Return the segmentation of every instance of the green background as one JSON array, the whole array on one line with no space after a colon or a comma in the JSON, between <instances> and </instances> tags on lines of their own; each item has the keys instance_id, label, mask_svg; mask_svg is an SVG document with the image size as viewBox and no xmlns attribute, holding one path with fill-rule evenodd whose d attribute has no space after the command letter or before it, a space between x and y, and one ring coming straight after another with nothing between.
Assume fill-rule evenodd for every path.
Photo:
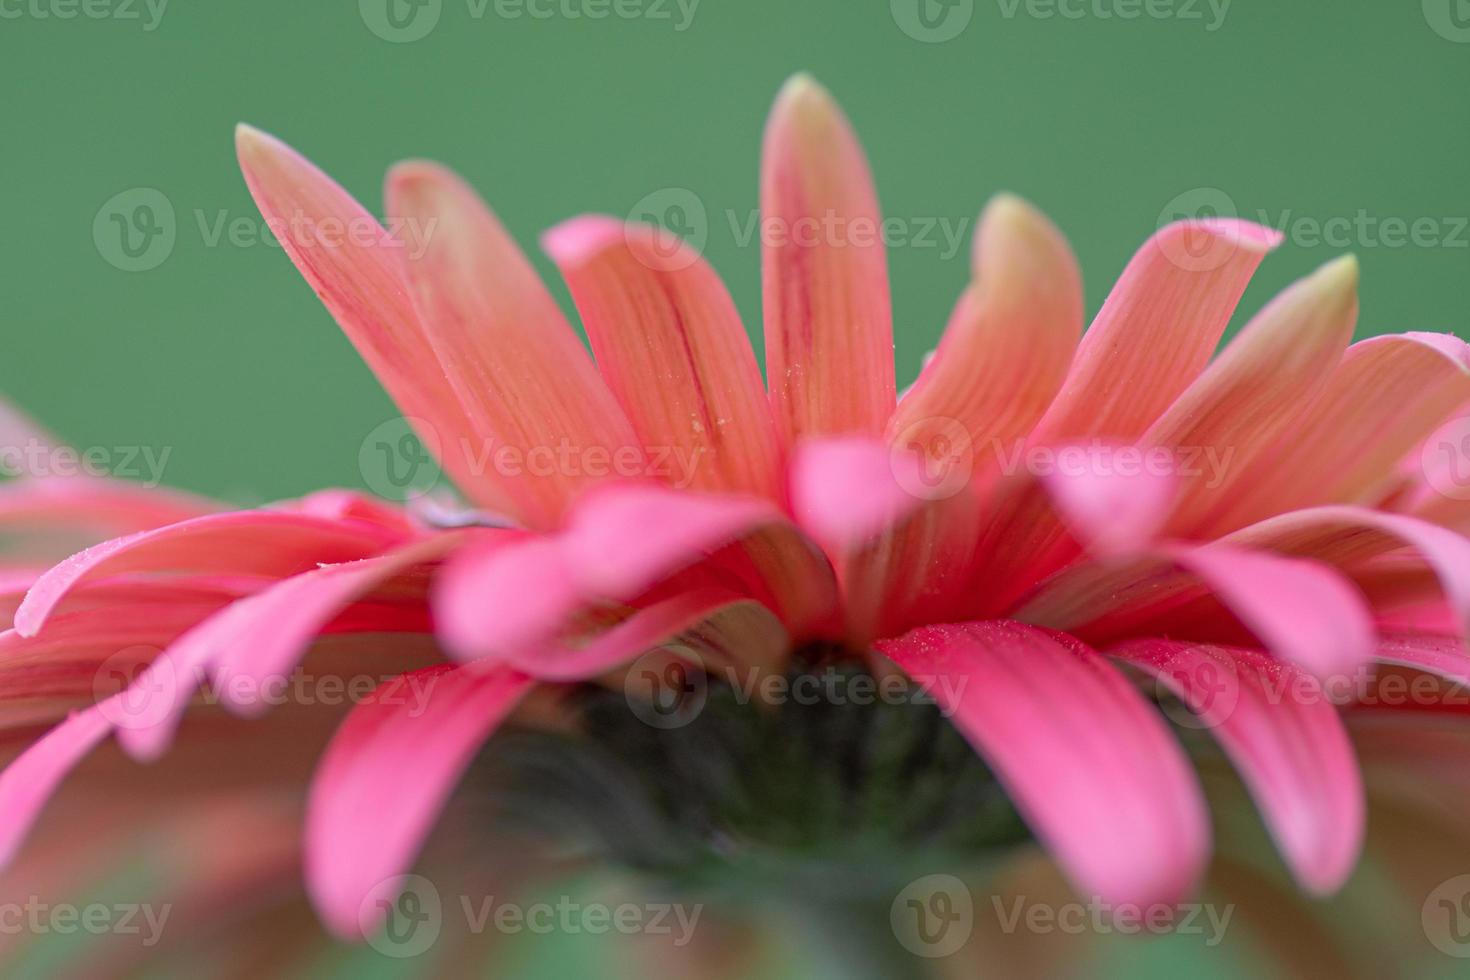
<instances>
[{"instance_id":1,"label":"green background","mask_svg":"<svg viewBox=\"0 0 1470 980\"><path fill-rule=\"evenodd\" d=\"M446 0L434 31L414 43L389 43L368 30L355 0L171 1L154 31L141 20L35 17L32 6L54 0L2 0L0 63L5 82L4 343L0 388L80 446L169 449L166 482L249 502L295 494L326 484L362 485L356 454L366 434L394 410L278 247L209 244L199 222L258 218L233 162L232 125L245 119L293 142L376 210L383 171L396 159L420 155L447 161L477 184L554 281L534 242L541 229L580 211L626 214L646 194L669 186L693 189L710 212L709 255L728 281L754 334L759 332L759 248L737 243L727 216L756 206L759 137L767 108L785 76L809 69L841 100L869 149L887 214L960 228L995 190L1013 189L1039 204L1069 236L1082 262L1092 309L1172 199L1200 186L1223 190L1242 214L1301 229L1263 268L1242 310L1342 250L1314 242L1302 218L1433 219L1440 242L1394 247L1353 231L1364 269L1361 334L1408 329L1465 330L1470 297L1470 234L1453 219L1470 214L1465 167L1470 158L1470 45L1437 34L1419 1L1234 0L1218 27L1206 0L1172 0L1194 18L1099 18L1094 6L1120 0L1064 0L1081 19L1007 0L975 0L969 26L947 43L922 43L902 31L886 0L702 0L685 31L672 19L497 17L494 0L477 20L466 0ZM893 249L899 379L912 377L967 275L965 254L910 245ZM160 190L176 210L176 244L164 263L146 272L123 272L103 259L91 233L95 216L112 195L138 186Z\"/></svg>"}]
</instances>

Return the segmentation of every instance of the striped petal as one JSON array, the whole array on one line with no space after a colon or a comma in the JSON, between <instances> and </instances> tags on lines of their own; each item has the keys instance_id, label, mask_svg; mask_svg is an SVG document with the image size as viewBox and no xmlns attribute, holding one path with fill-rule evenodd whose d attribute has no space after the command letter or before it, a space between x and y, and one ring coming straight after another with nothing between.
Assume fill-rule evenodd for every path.
<instances>
[{"instance_id":1,"label":"striped petal","mask_svg":"<svg viewBox=\"0 0 1470 980\"><path fill-rule=\"evenodd\" d=\"M42 810L68 773L105 739L112 728L101 705L76 713L35 742L0 774L0 838L0 867L10 864Z\"/></svg>"},{"instance_id":2,"label":"striped petal","mask_svg":"<svg viewBox=\"0 0 1470 980\"><path fill-rule=\"evenodd\" d=\"M1208 854L1208 821L1199 788L1180 748L1150 706L1103 658L1078 644L1065 646L1040 630L1015 623L993 622L923 628L877 646L937 701L995 771L1023 816L1052 852L1082 894L1115 904L1173 903L1184 898L1199 878Z\"/></svg>"},{"instance_id":3,"label":"striped petal","mask_svg":"<svg viewBox=\"0 0 1470 980\"><path fill-rule=\"evenodd\" d=\"M374 933L385 915L377 900L395 900L394 880L407 871L456 782L482 744L508 716L532 685L528 679L504 669L487 670L438 665L389 680L352 711L332 740L313 780L306 815L306 877L309 894L325 922L338 936L351 939Z\"/></svg>"},{"instance_id":4,"label":"striped petal","mask_svg":"<svg viewBox=\"0 0 1470 980\"><path fill-rule=\"evenodd\" d=\"M509 503L478 478L472 438L476 433L463 407L444 383L445 371L412 305L403 267L406 243L391 236L356 200L309 161L275 138L243 124L236 131L237 155L250 192L266 221L276 230L285 251L427 446L442 452L442 463L458 484L480 504L495 511L506 511ZM417 235L433 239L432 229L420 228Z\"/></svg>"},{"instance_id":5,"label":"striped petal","mask_svg":"<svg viewBox=\"0 0 1470 980\"><path fill-rule=\"evenodd\" d=\"M543 235L543 246L565 276L603 377L627 413L653 465L666 460L664 479L681 488L748 493L779 500L781 491L774 426L760 371L734 304L720 278L696 251L660 228L587 215L567 222Z\"/></svg>"},{"instance_id":6,"label":"striped petal","mask_svg":"<svg viewBox=\"0 0 1470 980\"><path fill-rule=\"evenodd\" d=\"M1266 227L1238 220L1212 219L1171 224L1159 231L1134 256L1085 334L1061 392L1033 434L1036 441L1066 441L1090 435L1125 443L1136 440L1192 382L1209 361L1249 281L1265 254L1279 243L1282 235Z\"/></svg>"},{"instance_id":7,"label":"striped petal","mask_svg":"<svg viewBox=\"0 0 1470 980\"><path fill-rule=\"evenodd\" d=\"M642 473L642 457L631 427L556 303L528 261L481 199L460 178L433 164L414 162L397 165L390 174L387 191L390 211L432 230L419 249L406 254L407 270L417 308L441 358L450 383L482 437L479 478L513 501L511 514L529 526L549 529L582 491L609 476L615 463Z\"/></svg>"},{"instance_id":8,"label":"striped petal","mask_svg":"<svg viewBox=\"0 0 1470 980\"><path fill-rule=\"evenodd\" d=\"M1255 799L1275 840L1300 883L1321 896L1338 890L1351 872L1361 849L1366 823L1363 783L1347 734L1335 706L1313 679L1252 651L1151 639L1134 641L1109 649L1108 653L1147 672L1185 704L1228 754Z\"/></svg>"},{"instance_id":9,"label":"striped petal","mask_svg":"<svg viewBox=\"0 0 1470 980\"><path fill-rule=\"evenodd\" d=\"M779 95L765 132L761 174L762 261L767 378L778 431L786 445L810 436L881 433L895 405L892 327L886 247L882 239L881 216L866 158L852 130L829 94L807 75L791 78Z\"/></svg>"}]
</instances>

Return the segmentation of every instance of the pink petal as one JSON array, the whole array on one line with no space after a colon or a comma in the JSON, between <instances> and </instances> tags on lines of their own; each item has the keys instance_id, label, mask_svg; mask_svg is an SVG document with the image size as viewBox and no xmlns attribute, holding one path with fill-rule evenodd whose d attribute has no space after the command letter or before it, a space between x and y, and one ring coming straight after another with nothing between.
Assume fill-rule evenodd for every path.
<instances>
[{"instance_id":1,"label":"pink petal","mask_svg":"<svg viewBox=\"0 0 1470 980\"><path fill-rule=\"evenodd\" d=\"M25 636L35 635L58 603L79 584L105 576L133 572L176 572L246 574L280 576L295 574L320 564L355 560L375 554L402 539L402 533L368 522L331 520L284 512L247 511L206 516L108 541L78 553L50 570L37 582L16 614L16 629Z\"/></svg>"},{"instance_id":2,"label":"pink petal","mask_svg":"<svg viewBox=\"0 0 1470 980\"><path fill-rule=\"evenodd\" d=\"M881 641L877 646L936 699L997 774L1023 816L1061 864L1081 894L1115 904L1173 903L1183 899L1199 878L1208 855L1208 821L1199 788L1181 750L1153 710L1103 658L1075 643L1066 648L1042 631L1016 623L994 622L921 628L897 640Z\"/></svg>"},{"instance_id":3,"label":"pink petal","mask_svg":"<svg viewBox=\"0 0 1470 980\"><path fill-rule=\"evenodd\" d=\"M937 352L898 407L888 427L890 439L926 446L936 437L951 441L950 427L956 423L968 437L972 451L981 452L1027 435L1049 406L1065 378L1082 331L1082 283L1076 260L1062 235L1043 215L1015 196L1002 195L992 200L981 216L972 259L972 283L957 305Z\"/></svg>"},{"instance_id":4,"label":"pink petal","mask_svg":"<svg viewBox=\"0 0 1470 980\"><path fill-rule=\"evenodd\" d=\"M807 75L797 75L782 88L766 128L761 169L762 260L767 374L778 432L787 447L805 437L852 434L879 436L895 406L892 325L886 250L882 237L882 218L865 155L849 125L829 94Z\"/></svg>"},{"instance_id":5,"label":"pink petal","mask_svg":"<svg viewBox=\"0 0 1470 980\"><path fill-rule=\"evenodd\" d=\"M1393 633L1382 636L1375 659L1380 663L1411 667L1427 672L1470 688L1470 657L1464 640L1418 633Z\"/></svg>"},{"instance_id":6,"label":"pink petal","mask_svg":"<svg viewBox=\"0 0 1470 980\"><path fill-rule=\"evenodd\" d=\"M320 764L311 789L306 817L306 876L309 895L328 926L343 939L374 933L384 918L373 899L397 897L381 892L408 869L456 782L482 744L505 719L531 687L529 679L502 668L490 670L439 665L396 677L355 708L336 733Z\"/></svg>"},{"instance_id":7,"label":"pink petal","mask_svg":"<svg viewBox=\"0 0 1470 980\"><path fill-rule=\"evenodd\" d=\"M511 500L511 507L499 508L529 527L553 528L567 507L588 487L605 479L614 463L642 472L642 454L632 428L577 337L527 259L475 192L450 171L427 162L399 164L388 177L388 209L427 230L419 248L406 251L407 269L418 311L441 359L450 385L468 411L479 437L476 483L491 488L493 497Z\"/></svg>"},{"instance_id":8,"label":"pink petal","mask_svg":"<svg viewBox=\"0 0 1470 980\"><path fill-rule=\"evenodd\" d=\"M1152 556L1122 565L1085 565L1066 571L1042 586L1017 614L1020 619L1084 635L1099 643L1135 635L1142 631L1192 636L1191 629L1215 624L1198 620L1197 603L1213 596L1276 656L1323 678L1351 672L1370 660L1374 646L1374 625L1362 594L1331 567L1315 561L1290 558L1219 544L1197 547L1178 545L1158 548Z\"/></svg>"},{"instance_id":9,"label":"pink petal","mask_svg":"<svg viewBox=\"0 0 1470 980\"><path fill-rule=\"evenodd\" d=\"M797 446L791 466L791 493L793 510L800 526L832 552L839 552L870 539L912 515L930 499L930 484L923 479L925 462L907 452L895 451L876 439L858 437L811 440ZM944 493L947 489L940 485L932 493Z\"/></svg>"},{"instance_id":10,"label":"pink petal","mask_svg":"<svg viewBox=\"0 0 1470 980\"><path fill-rule=\"evenodd\" d=\"M449 563L435 592L435 602L446 643L462 657L472 658L492 653L503 655L544 642L560 632L576 614L599 602L625 602L677 572L703 560L721 548L765 528L785 525L785 519L768 503L757 499L686 494L652 485L632 484L606 488L590 495L573 513L568 529L560 535L471 549Z\"/></svg>"},{"instance_id":11,"label":"pink petal","mask_svg":"<svg viewBox=\"0 0 1470 980\"><path fill-rule=\"evenodd\" d=\"M144 760L156 759L166 750L196 685L209 673L225 704L248 718L262 715L269 706L258 697L268 679L286 676L330 622L352 602L396 576L445 554L464 541L464 534L443 533L376 558L325 566L291 577L227 607L172 643L136 684L152 694L153 702L136 724L122 727L118 738L131 755ZM407 610L411 622L418 622L417 609Z\"/></svg>"},{"instance_id":12,"label":"pink petal","mask_svg":"<svg viewBox=\"0 0 1470 980\"><path fill-rule=\"evenodd\" d=\"M0 858L0 867L10 864L42 810L67 774L101 743L112 728L100 706L76 713L35 742L0 774Z\"/></svg>"},{"instance_id":13,"label":"pink petal","mask_svg":"<svg viewBox=\"0 0 1470 980\"><path fill-rule=\"evenodd\" d=\"M503 512L505 503L481 477L484 467L467 412L445 381L445 370L412 304L403 266L404 252L423 243L394 239L356 200L309 161L273 136L243 125L236 132L237 155L249 189L264 218L276 228L285 251L432 453L440 453L445 469L481 506ZM433 238L432 229L419 225L415 237Z\"/></svg>"},{"instance_id":14,"label":"pink petal","mask_svg":"<svg viewBox=\"0 0 1470 980\"><path fill-rule=\"evenodd\" d=\"M1085 446L1057 447L1058 462L1076 458L1078 465L1059 465L1043 476L1041 481L1075 537L1099 557L1115 557L1138 553L1153 543L1172 513L1178 488L1177 476L1172 471L1117 465L1132 447Z\"/></svg>"},{"instance_id":15,"label":"pink petal","mask_svg":"<svg viewBox=\"0 0 1470 980\"><path fill-rule=\"evenodd\" d=\"M1128 642L1107 652L1147 672L1184 702L1230 757L1254 797L1280 849L1299 881L1315 894L1327 895L1341 887L1355 866L1362 844L1366 820L1363 784L1348 736L1335 706L1312 678L1252 651L1151 639Z\"/></svg>"},{"instance_id":16,"label":"pink petal","mask_svg":"<svg viewBox=\"0 0 1470 980\"><path fill-rule=\"evenodd\" d=\"M1159 231L1133 257L1083 338L1070 372L1057 399L1038 426L1034 440L1057 442L1093 435L1124 443L1136 440L1190 384L1209 361L1248 282L1267 251L1279 244L1282 235L1268 228L1241 220L1214 219L1173 223Z\"/></svg>"},{"instance_id":17,"label":"pink petal","mask_svg":"<svg viewBox=\"0 0 1470 980\"><path fill-rule=\"evenodd\" d=\"M1313 559L1341 567L1350 572L1362 567L1366 561L1405 546L1414 550L1436 574L1443 596L1457 618L1457 629L1470 637L1470 540L1456 532L1407 515L1388 514L1363 507L1335 506L1312 508L1285 514L1235 532L1226 540L1248 547L1263 548Z\"/></svg>"},{"instance_id":18,"label":"pink petal","mask_svg":"<svg viewBox=\"0 0 1470 980\"><path fill-rule=\"evenodd\" d=\"M774 425L761 374L737 310L720 278L698 253L671 234L655 226L625 223L599 216L584 216L564 223L543 236L543 246L562 271L576 303L602 375L626 411L660 478L680 488L745 493L779 500L782 490Z\"/></svg>"}]
</instances>

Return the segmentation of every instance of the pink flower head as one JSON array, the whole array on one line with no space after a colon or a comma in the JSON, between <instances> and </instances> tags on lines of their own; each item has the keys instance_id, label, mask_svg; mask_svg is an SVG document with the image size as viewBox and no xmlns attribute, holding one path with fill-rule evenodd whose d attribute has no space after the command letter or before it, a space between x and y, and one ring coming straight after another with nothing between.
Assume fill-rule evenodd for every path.
<instances>
[{"instance_id":1,"label":"pink flower head","mask_svg":"<svg viewBox=\"0 0 1470 980\"><path fill-rule=\"evenodd\" d=\"M626 680L640 659L710 678L799 674L812 650L927 692L979 756L1078 892L1117 904L1177 903L1197 885L1211 852L1208 812L1193 768L1160 703L1209 733L1239 771L1292 874L1311 893L1334 892L1354 867L1364 835L1365 791L1331 686L1387 663L1463 681L1470 676L1463 640L1470 613L1470 504L1430 492L1404 463L1470 395L1470 348L1447 334L1393 334L1353 343L1358 265L1344 257L1291 285L1214 354L1249 280L1280 236L1243 220L1171 223L1143 244L1084 333L1081 276L1064 236L1029 203L1002 194L981 213L971 272L933 360L898 398L882 217L863 150L828 93L801 76L782 90L766 132L761 165L765 379L730 295L697 250L660 228L597 216L572 218L541 239L574 298L592 355L498 220L462 181L436 164L403 163L388 174L386 212L423 233L410 249L308 161L270 135L240 127L239 162L262 214L288 228L285 249L468 502L453 521L335 491L260 510L192 515L86 549L39 576L0 641L6 663L57 663L45 676L7 669L13 692L44 682L54 726L0 776L0 855L11 856L63 775L111 735L135 758L158 758L192 717L201 682L237 715L265 714L267 682L290 673L321 636L373 640L374 661L404 668L348 713L314 770L305 821L305 881L321 917L343 937L372 932L374 900L412 866L442 806L482 745L504 722L578 724L568 692ZM282 711L252 726L286 760L307 751L312 711ZM144 645L136 680L94 704L96 670L120 649ZM328 243L317 229L374 228ZM553 709L529 710L531 692L552 695Z\"/></svg>"}]
</instances>

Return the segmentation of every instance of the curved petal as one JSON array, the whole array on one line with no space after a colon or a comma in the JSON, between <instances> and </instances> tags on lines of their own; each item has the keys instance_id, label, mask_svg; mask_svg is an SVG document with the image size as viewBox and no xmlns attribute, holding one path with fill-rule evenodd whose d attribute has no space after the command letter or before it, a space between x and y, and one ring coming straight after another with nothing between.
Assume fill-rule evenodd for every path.
<instances>
[{"instance_id":1,"label":"curved petal","mask_svg":"<svg viewBox=\"0 0 1470 980\"><path fill-rule=\"evenodd\" d=\"M1177 474L1169 467L1158 469L1118 465L1131 448L1087 445L1057 447L1058 465L1040 478L1053 504L1074 537L1098 557L1116 557L1139 553L1154 543L1176 505L1178 486Z\"/></svg>"},{"instance_id":2,"label":"curved petal","mask_svg":"<svg viewBox=\"0 0 1470 980\"><path fill-rule=\"evenodd\" d=\"M1233 470L1243 469L1250 458L1269 449L1274 439L1319 395L1350 342L1357 317L1358 265L1351 255L1329 263L1286 289L1264 307L1141 439L1145 445L1171 448L1180 454L1180 464L1190 460L1189 472L1181 472L1180 498L1169 522L1169 534L1187 535L1206 512L1229 493L1223 484ZM1202 457L1213 465L1199 466Z\"/></svg>"},{"instance_id":3,"label":"curved petal","mask_svg":"<svg viewBox=\"0 0 1470 980\"><path fill-rule=\"evenodd\" d=\"M512 711L531 687L531 680L508 670L437 665L389 680L353 710L336 733L319 766L309 796L306 821L306 881L311 898L331 931L345 938L358 938L380 927L384 914L374 899L394 900L393 881L408 869L450 792L477 750Z\"/></svg>"},{"instance_id":4,"label":"curved petal","mask_svg":"<svg viewBox=\"0 0 1470 980\"><path fill-rule=\"evenodd\" d=\"M1028 434L1050 405L1065 378L1082 331L1082 283L1076 260L1061 233L1040 213L1018 198L1004 194L992 200L981 216L972 258L973 280L953 314L937 352L900 403L888 427L890 438L926 445L934 435L945 436L948 423L959 423L967 433L972 447L985 447L993 440L1003 444Z\"/></svg>"},{"instance_id":5,"label":"curved petal","mask_svg":"<svg viewBox=\"0 0 1470 980\"><path fill-rule=\"evenodd\" d=\"M877 646L933 696L994 770L1024 817L1060 862L1081 893L1114 904L1172 903L1181 900L1199 879L1209 850L1208 820L1199 787L1181 749L1149 705L1103 658L1078 644L1064 646L1041 630L1015 623L993 622L923 628Z\"/></svg>"},{"instance_id":6,"label":"curved petal","mask_svg":"<svg viewBox=\"0 0 1470 980\"><path fill-rule=\"evenodd\" d=\"M1470 345L1446 335L1413 333L1369 338L1351 346L1316 401L1290 424L1271 447L1237 472L1217 494L1222 506L1194 529L1198 537L1214 537L1283 512L1317 505L1372 502L1384 486L1395 482L1399 460L1416 447L1458 406L1470 399Z\"/></svg>"},{"instance_id":7,"label":"curved petal","mask_svg":"<svg viewBox=\"0 0 1470 980\"><path fill-rule=\"evenodd\" d=\"M1170 224L1159 231L1133 257L1084 336L1062 390L1033 435L1035 441L1068 441L1089 435L1122 442L1134 442L1190 384L1209 361L1249 281L1265 254L1281 242L1281 234L1269 228L1239 220L1210 219Z\"/></svg>"},{"instance_id":8,"label":"curved petal","mask_svg":"<svg viewBox=\"0 0 1470 980\"><path fill-rule=\"evenodd\" d=\"M0 774L0 868L10 863L44 807L67 774L107 737L112 728L106 714L100 705L76 713L35 742Z\"/></svg>"},{"instance_id":9,"label":"curved petal","mask_svg":"<svg viewBox=\"0 0 1470 980\"><path fill-rule=\"evenodd\" d=\"M924 480L926 461L906 452L895 452L878 440L860 437L812 439L795 448L790 470L792 507L800 526L832 552L839 552L883 533L913 514L925 503L930 484ZM948 492L942 486L934 492Z\"/></svg>"},{"instance_id":10,"label":"curved petal","mask_svg":"<svg viewBox=\"0 0 1470 980\"><path fill-rule=\"evenodd\" d=\"M785 525L786 521L769 503L753 498L692 495L650 485L633 484L607 488L589 496L572 514L568 529L558 536L491 544L469 550L449 563L435 591L434 602L442 624L441 634L458 655L471 659L489 654L507 655L551 639L562 631L577 614L596 602L626 602L665 578L704 559L719 549L764 528Z\"/></svg>"},{"instance_id":11,"label":"curved petal","mask_svg":"<svg viewBox=\"0 0 1470 980\"><path fill-rule=\"evenodd\" d=\"M276 232L286 253L431 451L441 452L445 468L480 505L503 512L508 501L488 490L476 472L483 469L467 442L476 432L463 406L444 382L445 371L412 305L401 254L412 244L394 238L347 192L284 142L243 124L236 131L237 154L246 183L262 215ZM418 236L432 238L432 229L419 227Z\"/></svg>"},{"instance_id":12,"label":"curved petal","mask_svg":"<svg viewBox=\"0 0 1470 980\"><path fill-rule=\"evenodd\" d=\"M1301 884L1319 896L1336 892L1353 870L1362 845L1366 821L1363 784L1351 745L1336 708L1313 679L1253 651L1151 639L1127 642L1106 652L1147 672L1195 713L1197 726L1208 729L1232 760L1257 803L1281 851Z\"/></svg>"},{"instance_id":13,"label":"curved petal","mask_svg":"<svg viewBox=\"0 0 1470 980\"><path fill-rule=\"evenodd\" d=\"M270 679L285 676L330 622L352 602L397 575L446 554L464 540L465 535L451 532L432 537L378 557L321 567L287 579L224 608L172 643L136 684L154 700L135 723L119 730L119 741L135 758L153 760L165 751L197 685L210 675L225 704L246 716L260 716L269 706L260 696ZM424 625L416 607L405 610L409 624Z\"/></svg>"},{"instance_id":14,"label":"curved petal","mask_svg":"<svg viewBox=\"0 0 1470 980\"><path fill-rule=\"evenodd\" d=\"M1362 594L1332 568L1322 563L1218 544L1203 546L1161 546L1152 554L1121 565L1087 565L1068 570L1042 586L1017 614L1020 619L1080 634L1099 644L1144 632L1190 636L1191 627L1214 626L1194 605L1205 600L1216 600L1280 659L1297 664L1317 676L1335 676L1359 668L1371 658L1375 633L1373 621Z\"/></svg>"},{"instance_id":15,"label":"curved petal","mask_svg":"<svg viewBox=\"0 0 1470 980\"><path fill-rule=\"evenodd\" d=\"M141 571L246 574L269 576L291 575L325 563L350 561L371 556L402 540L402 532L366 521L340 521L278 511L248 511L205 516L106 542L80 552L48 571L34 586L15 615L16 629L25 636L36 635L56 605L77 585L108 575Z\"/></svg>"},{"instance_id":16,"label":"curved petal","mask_svg":"<svg viewBox=\"0 0 1470 980\"><path fill-rule=\"evenodd\" d=\"M880 435L895 405L892 324L886 249L881 233L882 219L866 158L850 126L828 93L807 75L797 75L782 88L766 128L761 173L762 264L767 378L778 431L786 447L805 437L849 434Z\"/></svg>"},{"instance_id":17,"label":"curved petal","mask_svg":"<svg viewBox=\"0 0 1470 980\"><path fill-rule=\"evenodd\" d=\"M582 319L600 371L626 412L643 444L656 475L681 488L753 494L775 500L781 499L779 456L769 402L751 346L732 299L718 275L696 251L658 227L590 215L567 221L543 235L543 246L562 271Z\"/></svg>"},{"instance_id":18,"label":"curved petal","mask_svg":"<svg viewBox=\"0 0 1470 980\"><path fill-rule=\"evenodd\" d=\"M387 195L390 210L433 231L406 258L407 275L426 331L434 342L449 381L481 437L477 483L493 487L495 496L514 501L508 512L530 527L551 528L581 491L607 477L614 460L642 473L642 454L632 428L539 276L490 210L464 182L441 166L417 162L397 165L389 176Z\"/></svg>"}]
</instances>

